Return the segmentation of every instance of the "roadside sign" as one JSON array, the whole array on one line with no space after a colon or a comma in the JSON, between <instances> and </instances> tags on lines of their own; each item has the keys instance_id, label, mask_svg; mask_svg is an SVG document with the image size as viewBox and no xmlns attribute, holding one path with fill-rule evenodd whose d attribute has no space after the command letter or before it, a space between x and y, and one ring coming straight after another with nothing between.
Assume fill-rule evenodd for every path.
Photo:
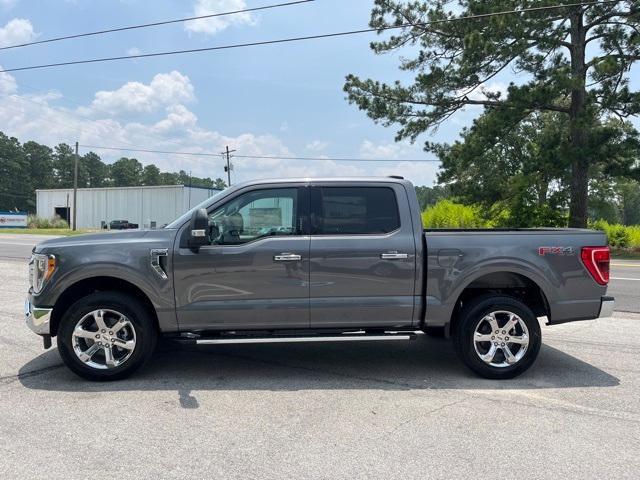
<instances>
[{"instance_id":1,"label":"roadside sign","mask_svg":"<svg viewBox=\"0 0 640 480\"><path fill-rule=\"evenodd\" d=\"M0 228L27 228L27 212L12 212L0 211Z\"/></svg>"}]
</instances>

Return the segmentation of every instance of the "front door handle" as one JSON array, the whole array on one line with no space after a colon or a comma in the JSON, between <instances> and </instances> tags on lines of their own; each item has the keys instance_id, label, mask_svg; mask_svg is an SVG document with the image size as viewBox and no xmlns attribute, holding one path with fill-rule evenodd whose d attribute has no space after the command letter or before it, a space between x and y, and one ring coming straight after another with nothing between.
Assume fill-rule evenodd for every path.
<instances>
[{"instance_id":1,"label":"front door handle","mask_svg":"<svg viewBox=\"0 0 640 480\"><path fill-rule=\"evenodd\" d=\"M289 253L283 253L275 255L274 256L274 261L284 262L289 261L299 261L302 259L301 255L297 254Z\"/></svg>"},{"instance_id":2,"label":"front door handle","mask_svg":"<svg viewBox=\"0 0 640 480\"><path fill-rule=\"evenodd\" d=\"M406 259L408 258L408 254L406 253L393 252L389 252L380 254L380 259L390 260L395 260Z\"/></svg>"}]
</instances>

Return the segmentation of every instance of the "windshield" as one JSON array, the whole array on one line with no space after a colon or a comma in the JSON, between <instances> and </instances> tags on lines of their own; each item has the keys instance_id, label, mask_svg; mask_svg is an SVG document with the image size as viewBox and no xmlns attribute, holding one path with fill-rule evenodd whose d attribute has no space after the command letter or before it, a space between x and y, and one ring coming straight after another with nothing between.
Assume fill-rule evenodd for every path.
<instances>
[{"instance_id":1,"label":"windshield","mask_svg":"<svg viewBox=\"0 0 640 480\"><path fill-rule=\"evenodd\" d=\"M165 226L164 228L169 229L174 229L178 228L185 222L190 219L191 215L195 210L207 207L213 203L217 197L218 197L227 190L223 190L218 192L192 208L172 222Z\"/></svg>"}]
</instances>

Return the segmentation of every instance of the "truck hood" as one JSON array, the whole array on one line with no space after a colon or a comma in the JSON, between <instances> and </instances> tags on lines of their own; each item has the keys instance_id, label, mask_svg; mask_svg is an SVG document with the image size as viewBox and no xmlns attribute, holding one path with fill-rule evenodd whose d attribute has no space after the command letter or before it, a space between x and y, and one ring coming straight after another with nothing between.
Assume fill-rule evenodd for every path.
<instances>
[{"instance_id":1,"label":"truck hood","mask_svg":"<svg viewBox=\"0 0 640 480\"><path fill-rule=\"evenodd\" d=\"M84 234L68 237L63 237L45 240L36 245L35 250L36 253L52 250L64 247L68 247L94 245L106 245L135 243L141 241L147 237L151 237L155 240L161 241L165 239L169 242L174 236L177 230L169 229L162 229L146 230L108 231L90 234Z\"/></svg>"}]
</instances>

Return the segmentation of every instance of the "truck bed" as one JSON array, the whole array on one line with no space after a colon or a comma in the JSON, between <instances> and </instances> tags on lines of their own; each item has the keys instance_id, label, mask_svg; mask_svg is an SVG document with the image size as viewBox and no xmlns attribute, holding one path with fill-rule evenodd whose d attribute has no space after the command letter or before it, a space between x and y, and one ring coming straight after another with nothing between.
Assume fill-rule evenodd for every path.
<instances>
[{"instance_id":1,"label":"truck bed","mask_svg":"<svg viewBox=\"0 0 640 480\"><path fill-rule=\"evenodd\" d=\"M502 281L521 282L523 286L534 284L542 291L550 313L548 319L549 323L561 323L571 320L596 318L599 313L601 297L606 294L606 287L596 283L586 270L581 258L582 247L607 245L607 238L603 232L585 229L557 228L523 228L517 229L423 229L423 247L426 253L424 262L427 280L425 294L426 309L425 323L436 325L447 322L451 316L457 301L465 288L483 288L487 285L499 285Z\"/></svg>"}]
</instances>

